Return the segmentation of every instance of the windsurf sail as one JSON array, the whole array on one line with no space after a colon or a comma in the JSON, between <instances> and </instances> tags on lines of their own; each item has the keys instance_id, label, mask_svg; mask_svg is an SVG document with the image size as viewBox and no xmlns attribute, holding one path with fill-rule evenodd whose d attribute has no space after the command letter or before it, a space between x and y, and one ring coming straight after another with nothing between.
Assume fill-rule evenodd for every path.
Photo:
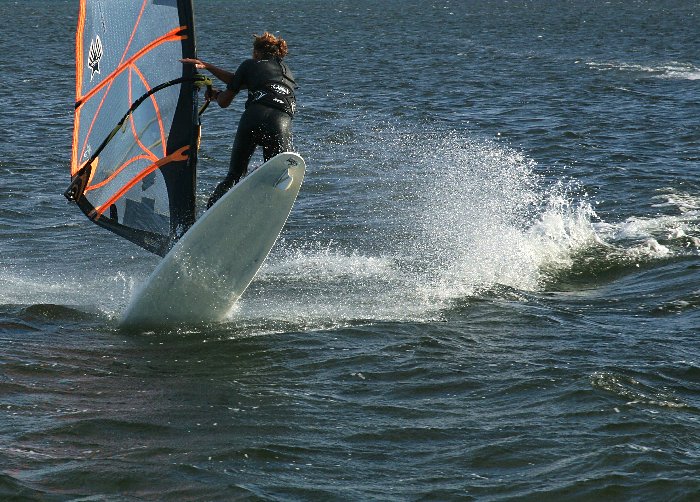
<instances>
[{"instance_id":1,"label":"windsurf sail","mask_svg":"<svg viewBox=\"0 0 700 502\"><path fill-rule=\"evenodd\" d=\"M71 166L71 183L65 194L94 222L162 257L195 221L195 194L197 151L199 138L198 89L209 80L197 73L193 65L183 65L179 59L196 57L192 0L80 0L76 37L76 95Z\"/></svg>"}]
</instances>

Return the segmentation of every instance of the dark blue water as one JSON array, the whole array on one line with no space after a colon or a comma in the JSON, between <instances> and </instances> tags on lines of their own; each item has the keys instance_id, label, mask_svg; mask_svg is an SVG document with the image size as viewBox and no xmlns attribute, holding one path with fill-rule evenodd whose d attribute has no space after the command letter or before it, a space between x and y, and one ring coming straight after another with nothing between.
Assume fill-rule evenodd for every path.
<instances>
[{"instance_id":1,"label":"dark blue water","mask_svg":"<svg viewBox=\"0 0 700 502\"><path fill-rule=\"evenodd\" d=\"M278 30L290 43L289 62L301 82L294 146L308 160L308 174L290 221L262 270L225 323L145 333L122 333L117 323L134 290L154 268L158 259L92 224L61 196L68 183L72 118L76 1L2 0L0 42L0 186L0 500L697 500L700 495L700 46L700 5L689 1L369 1L195 2L200 57L233 70L250 52L251 34ZM206 112L198 197L202 205L227 167L231 141L243 100L229 109Z\"/></svg>"}]
</instances>

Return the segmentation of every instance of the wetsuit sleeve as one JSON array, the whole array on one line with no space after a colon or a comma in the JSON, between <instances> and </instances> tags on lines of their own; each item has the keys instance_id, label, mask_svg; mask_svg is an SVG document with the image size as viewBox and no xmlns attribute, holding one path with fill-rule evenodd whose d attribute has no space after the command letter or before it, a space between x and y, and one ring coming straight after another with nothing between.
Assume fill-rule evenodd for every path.
<instances>
[{"instance_id":1,"label":"wetsuit sleeve","mask_svg":"<svg viewBox=\"0 0 700 502\"><path fill-rule=\"evenodd\" d=\"M247 75L250 70L250 60L245 60L237 69L231 82L227 84L226 88L234 92L234 93L238 93L242 89L248 88L247 81Z\"/></svg>"}]
</instances>

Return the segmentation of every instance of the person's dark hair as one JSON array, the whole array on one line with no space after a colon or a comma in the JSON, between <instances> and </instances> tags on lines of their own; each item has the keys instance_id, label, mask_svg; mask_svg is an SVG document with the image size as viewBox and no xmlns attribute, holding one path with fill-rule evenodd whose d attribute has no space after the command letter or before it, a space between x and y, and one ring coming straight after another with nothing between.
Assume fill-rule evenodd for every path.
<instances>
[{"instance_id":1,"label":"person's dark hair","mask_svg":"<svg viewBox=\"0 0 700 502\"><path fill-rule=\"evenodd\" d=\"M277 37L266 31L263 35L255 35L253 46L254 50L258 52L263 57L275 57L284 58L288 52L287 44L285 40L280 37Z\"/></svg>"}]
</instances>

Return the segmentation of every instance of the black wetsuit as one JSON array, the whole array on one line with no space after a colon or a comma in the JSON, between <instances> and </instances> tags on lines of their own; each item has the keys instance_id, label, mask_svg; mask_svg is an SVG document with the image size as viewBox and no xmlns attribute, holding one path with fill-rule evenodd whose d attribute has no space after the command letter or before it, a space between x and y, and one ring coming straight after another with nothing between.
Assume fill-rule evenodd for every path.
<instances>
[{"instance_id":1,"label":"black wetsuit","mask_svg":"<svg viewBox=\"0 0 700 502\"><path fill-rule=\"evenodd\" d=\"M241 89L248 89L248 98L245 105L245 110L240 119L233 146L229 170L225 179L217 186L208 203L208 208L234 185L246 173L249 162L257 146L263 146L263 155L265 162L280 152L292 150L292 120L296 107L294 91L295 85L294 78L288 66L279 57L265 60L249 59L243 62L235 73L232 81L226 88L237 94Z\"/></svg>"}]
</instances>

